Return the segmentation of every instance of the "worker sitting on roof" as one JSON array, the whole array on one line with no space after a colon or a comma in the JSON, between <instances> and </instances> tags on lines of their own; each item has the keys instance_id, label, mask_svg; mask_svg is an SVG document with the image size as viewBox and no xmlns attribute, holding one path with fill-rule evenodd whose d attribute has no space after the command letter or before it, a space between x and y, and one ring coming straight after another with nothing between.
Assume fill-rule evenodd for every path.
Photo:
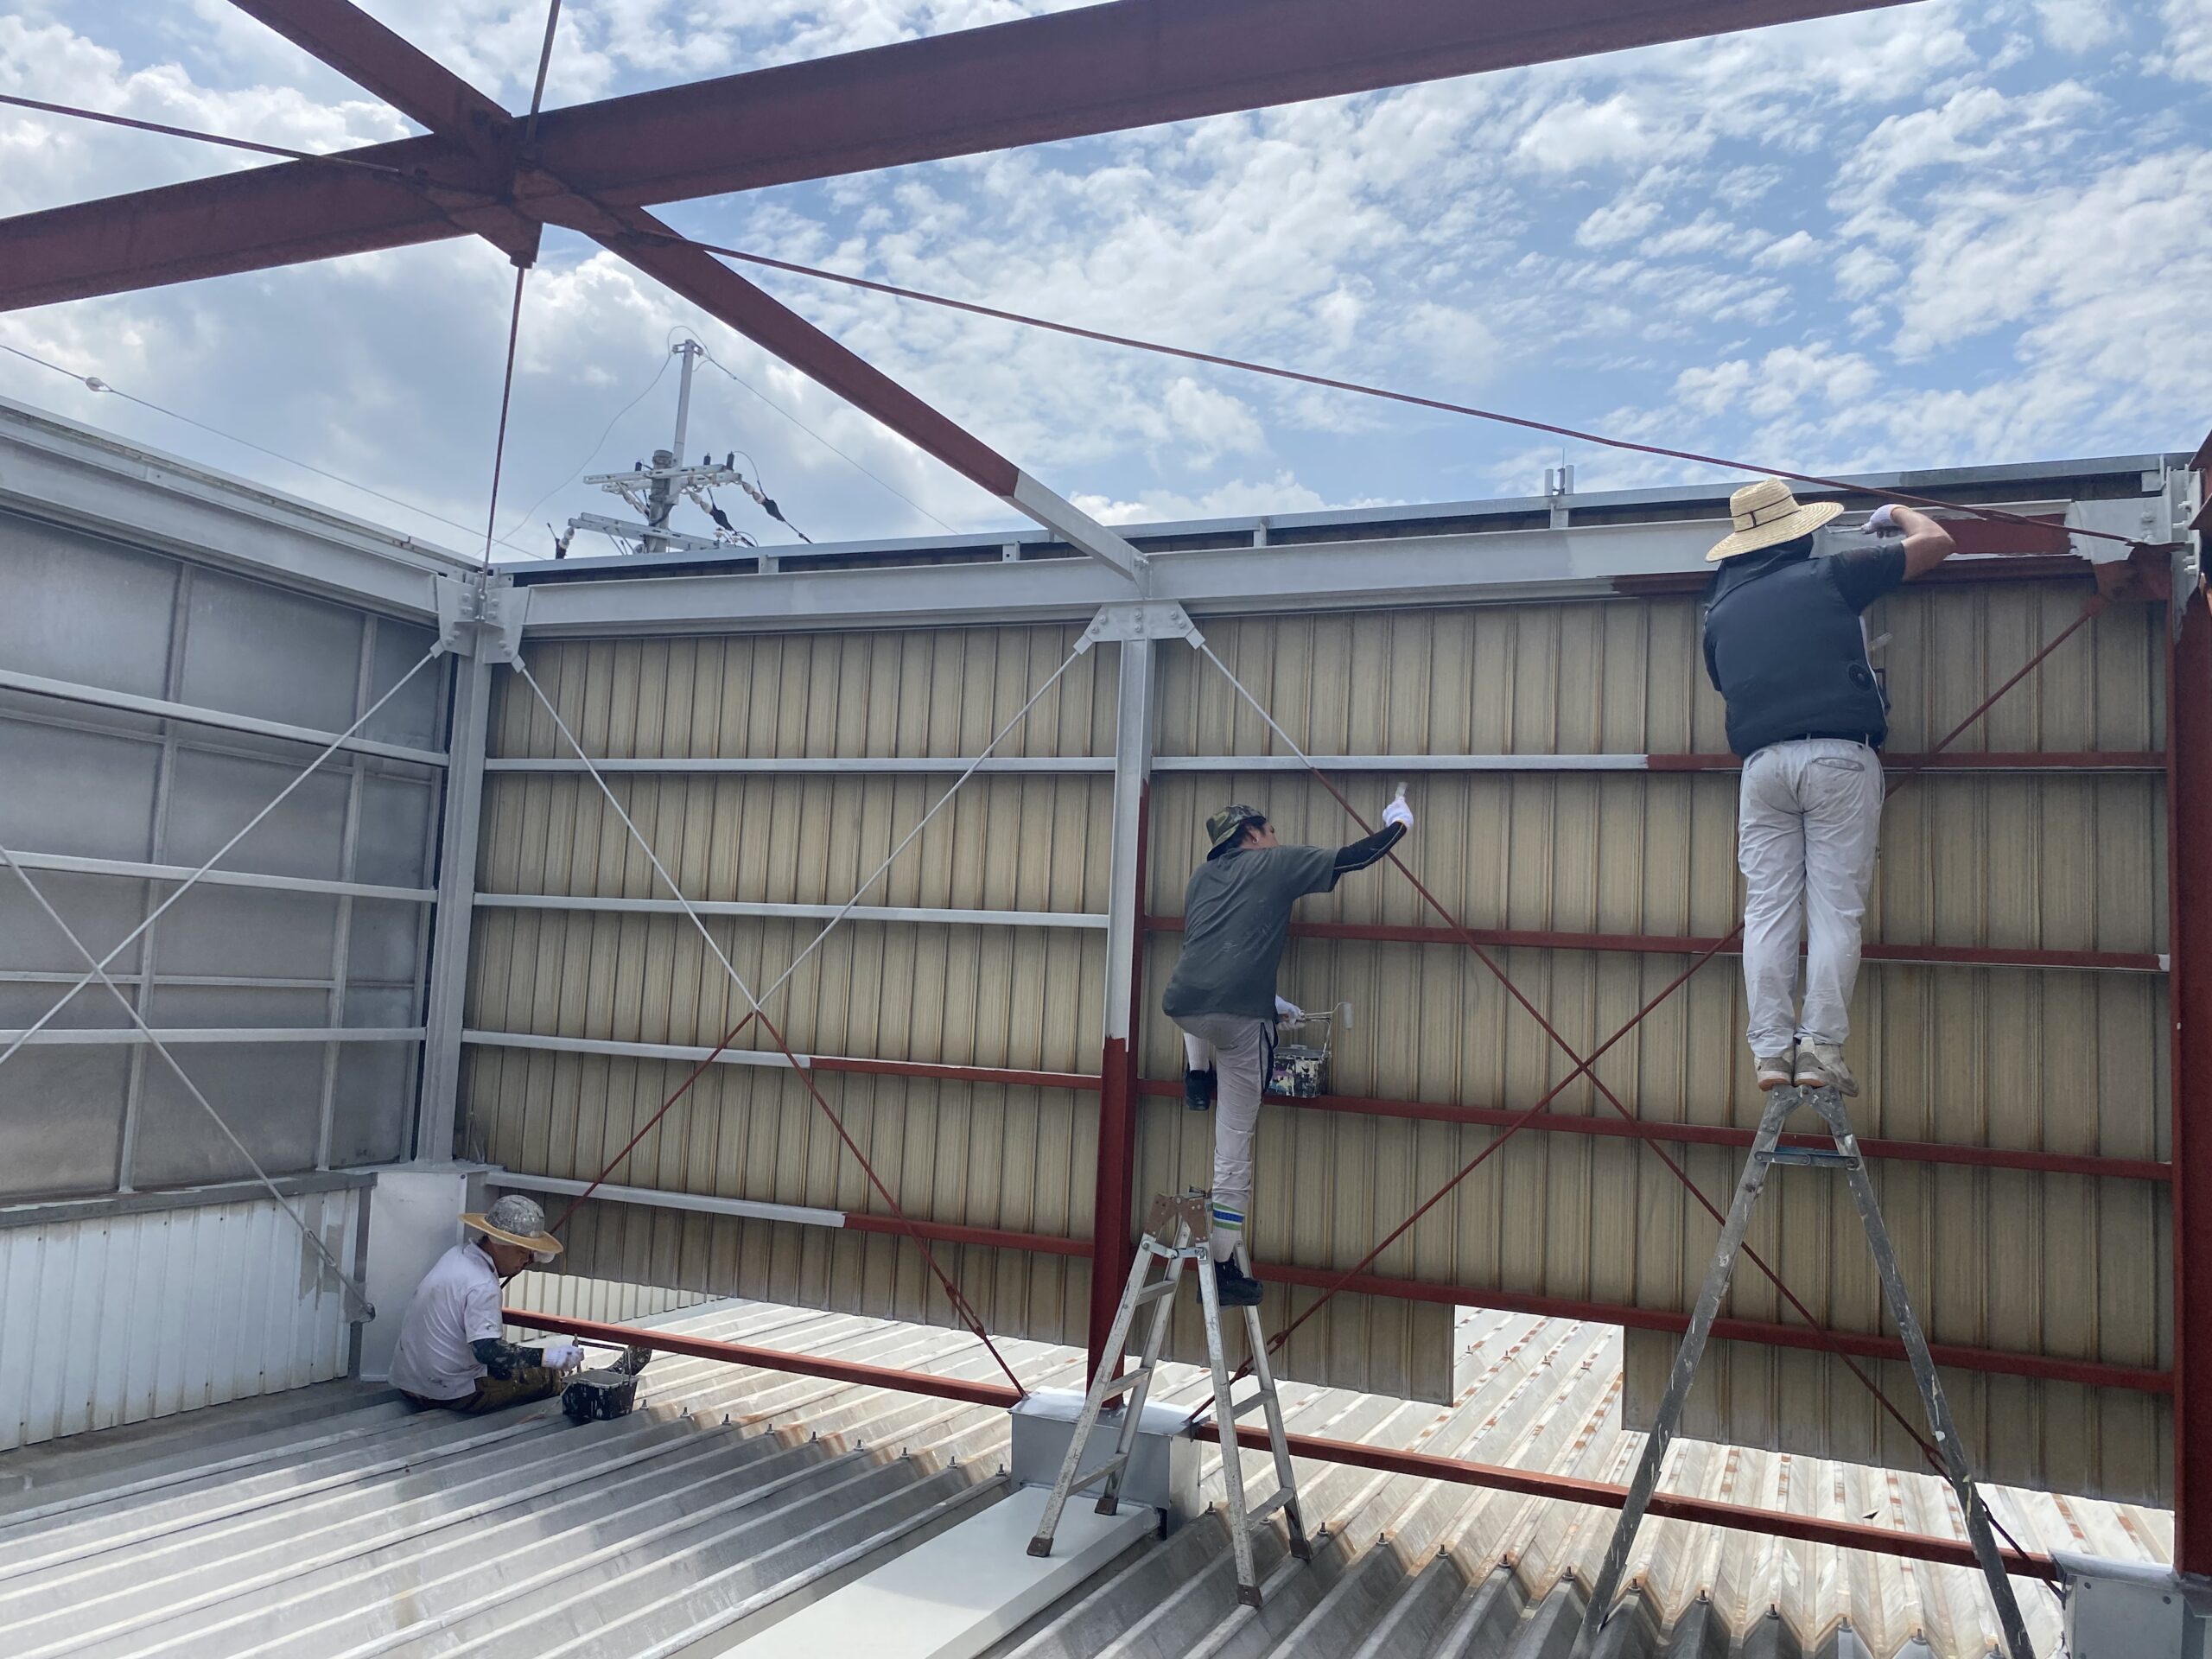
<instances>
[{"instance_id":1,"label":"worker sitting on roof","mask_svg":"<svg viewBox=\"0 0 2212 1659\"><path fill-rule=\"evenodd\" d=\"M1751 1044L1759 1087L1833 1087L1854 1096L1858 1086L1843 1056L1848 1006L1860 959L1860 926L1876 861L1878 824L1885 792L1878 752L1886 736L1887 699L1872 665L1861 613L1878 599L1935 567L1955 549L1951 537L1933 519L1908 507L1884 505L1866 521L1866 531L1903 543L1815 550L1815 531L1843 510L1835 502L1800 505L1782 480L1770 478L1732 493L1733 531L1707 555L1719 564L1705 598L1704 652L1709 677L1726 701L1730 747L1744 759L1739 801L1738 862L1746 884L1743 954ZM1801 930L1808 936L1802 1010L1796 1006Z\"/></svg>"},{"instance_id":2,"label":"worker sitting on roof","mask_svg":"<svg viewBox=\"0 0 2212 1659\"><path fill-rule=\"evenodd\" d=\"M1275 977L1296 899L1332 890L1341 874L1373 865L1410 830L1414 819L1402 792L1385 810L1382 830L1339 849L1281 845L1264 812L1248 805L1232 804L1207 820L1210 851L1185 889L1183 950L1162 999L1162 1007L1189 1036L1209 1045L1217 1058L1218 1094L1211 1199L1211 1249L1221 1302L1228 1306L1257 1306L1261 1283L1234 1260L1249 1211L1254 1181L1254 1136L1268 1069L1276 1013Z\"/></svg>"},{"instance_id":3,"label":"worker sitting on roof","mask_svg":"<svg viewBox=\"0 0 2212 1659\"><path fill-rule=\"evenodd\" d=\"M546 1229L541 1206L522 1193L500 1197L485 1213L465 1213L460 1219L478 1235L448 1249L422 1281L403 1317L390 1371L390 1382L419 1407L437 1407L473 1414L553 1396L582 1358L582 1349L570 1341L537 1348L505 1341L501 1306L502 1281L533 1262L549 1262L563 1247ZM625 1360L634 1359L647 1351L633 1350Z\"/></svg>"}]
</instances>

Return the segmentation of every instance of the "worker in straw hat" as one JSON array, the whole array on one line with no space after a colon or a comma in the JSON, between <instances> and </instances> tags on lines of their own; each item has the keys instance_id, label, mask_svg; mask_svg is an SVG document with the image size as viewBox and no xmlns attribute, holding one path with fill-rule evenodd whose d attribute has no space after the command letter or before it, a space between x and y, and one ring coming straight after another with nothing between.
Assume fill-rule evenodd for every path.
<instances>
[{"instance_id":1,"label":"worker in straw hat","mask_svg":"<svg viewBox=\"0 0 2212 1659\"><path fill-rule=\"evenodd\" d=\"M1710 679L1726 701L1727 741L1742 760L1738 859L1745 883L1744 962L1750 1040L1759 1087L1833 1087L1854 1095L1858 1087L1844 1056L1848 1006L1859 963L1861 923L1874 870L1885 786L1878 753L1887 735L1887 698L1870 660L1862 613L1877 600L1938 564L1955 550L1952 537L1930 517L1904 505L1883 505L1864 524L1872 539L1829 548L1823 528L1843 510L1833 501L1800 505L1784 481L1771 477L1732 493L1732 530L1707 556L1719 564L1706 595L1703 645ZM1806 940L1802 1006L1797 1001L1801 932Z\"/></svg>"},{"instance_id":2,"label":"worker in straw hat","mask_svg":"<svg viewBox=\"0 0 2212 1659\"><path fill-rule=\"evenodd\" d=\"M1283 846L1264 812L1246 804L1226 805L1207 820L1208 854L1185 889L1182 951L1162 998L1162 1008L1190 1038L1210 1047L1217 1059L1217 1090L1210 1248L1220 1299L1226 1306L1257 1306L1262 1286L1235 1257L1248 1217L1254 1182L1254 1138L1281 1003L1275 994L1276 976L1294 901L1306 894L1330 892L1341 874L1376 863L1413 826L1402 789L1385 810L1383 830L1342 848Z\"/></svg>"},{"instance_id":3,"label":"worker in straw hat","mask_svg":"<svg viewBox=\"0 0 2212 1659\"><path fill-rule=\"evenodd\" d=\"M563 1248L547 1230L541 1206L524 1194L509 1192L481 1213L464 1213L460 1219L471 1235L448 1250L422 1281L403 1317L389 1381L416 1404L474 1414L555 1395L584 1357L579 1344L564 1341L540 1348L505 1341L501 1306L502 1283L532 1262L550 1262ZM632 1348L617 1368L632 1372L641 1368L651 1351Z\"/></svg>"}]
</instances>

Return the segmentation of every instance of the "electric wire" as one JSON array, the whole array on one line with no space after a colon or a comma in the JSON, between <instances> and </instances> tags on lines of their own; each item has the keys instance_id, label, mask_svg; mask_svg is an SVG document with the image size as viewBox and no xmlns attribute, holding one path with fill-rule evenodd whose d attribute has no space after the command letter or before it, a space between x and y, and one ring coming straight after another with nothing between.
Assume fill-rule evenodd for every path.
<instances>
[{"instance_id":1,"label":"electric wire","mask_svg":"<svg viewBox=\"0 0 2212 1659\"><path fill-rule=\"evenodd\" d=\"M700 251L765 268L1088 340L1465 416L1621 450L1710 466L1728 471L1763 474L1829 490L1873 496L1901 504L1965 512L1993 521L2046 528L2046 522L1999 508L1946 501L1888 488L1616 437L1530 417L1400 391L1382 387L1096 329L702 242L690 244ZM2133 545L2126 536L2101 531L2076 530L2072 533Z\"/></svg>"},{"instance_id":2,"label":"electric wire","mask_svg":"<svg viewBox=\"0 0 2212 1659\"><path fill-rule=\"evenodd\" d=\"M448 526L474 540L477 528L331 472L231 432L124 391L96 375L82 374L8 343L0 342L0 350L68 378L97 393L109 395L361 493Z\"/></svg>"},{"instance_id":3,"label":"electric wire","mask_svg":"<svg viewBox=\"0 0 2212 1659\"><path fill-rule=\"evenodd\" d=\"M316 754L313 760L204 862L179 882L176 888L99 961L94 973L79 977L67 993L29 1027L17 1033L13 1041L0 1054L1 1066L54 1020L70 1001L150 928L226 856L362 728L445 648L435 645L347 728Z\"/></svg>"},{"instance_id":4,"label":"electric wire","mask_svg":"<svg viewBox=\"0 0 2212 1659\"><path fill-rule=\"evenodd\" d=\"M349 1275L317 1231L311 1228L167 1046L159 1039L130 997L107 973L105 965L55 909L11 849L0 843L0 858L15 872L36 904L90 966L92 974L111 992L139 1033L168 1066L192 1099L200 1105L304 1239L316 1249L365 1317L373 1319L375 1311L360 1286Z\"/></svg>"},{"instance_id":5,"label":"electric wire","mask_svg":"<svg viewBox=\"0 0 2212 1659\"><path fill-rule=\"evenodd\" d=\"M499 538L499 544L513 546L512 537L531 519L546 501L581 477L602 452L616 425L651 394L665 375L671 358L664 353L655 375L645 386L609 420L586 457L563 480L547 490L518 517L506 534Z\"/></svg>"},{"instance_id":6,"label":"electric wire","mask_svg":"<svg viewBox=\"0 0 2212 1659\"><path fill-rule=\"evenodd\" d=\"M1634 1115L1591 1070L1598 1058L1623 1039L1700 967L1742 936L1742 923L1698 956L1618 1032L1586 1058L1576 1055L1481 946L1394 851L1389 855L1427 903L1454 929L1510 994L1529 1011L1575 1064L1567 1077L1496 1136L1479 1154L1268 1341L1268 1352L1279 1351L1296 1330L1345 1287L1580 1076L1586 1075L1620 1116L1634 1123ZM1743 1251L1815 1332L1828 1341L1830 1352L1866 1387L1886 1412L1917 1445L1938 1474L1944 1472L1940 1455L1859 1363L1833 1344L1833 1336L1748 1243ZM1932 757L1956 740L2061 645L2107 607L2101 595L2093 594L2073 620L1925 753ZM1198 645L1261 719L1364 831L1370 830L1365 820L1207 644ZM1679 1163L1654 1141L1637 1137L1717 1221L1726 1218ZM2017 1552L2023 1548L1985 1501L1992 1525ZM1892 797L1913 780L1910 773L1887 791ZM1189 1420L1194 1423L1207 1412L1202 1404ZM1239 1379L1251 1370L1249 1359L1237 1374Z\"/></svg>"},{"instance_id":7,"label":"electric wire","mask_svg":"<svg viewBox=\"0 0 2212 1659\"><path fill-rule=\"evenodd\" d=\"M529 266L517 263L490 492L484 533L483 572L492 571L497 507L512 397L521 311Z\"/></svg>"},{"instance_id":8,"label":"electric wire","mask_svg":"<svg viewBox=\"0 0 2212 1659\"><path fill-rule=\"evenodd\" d=\"M0 105L174 137L289 160L339 166L377 175L404 182L411 181L405 169L340 154L314 152L65 105L48 102L12 94L0 94Z\"/></svg>"},{"instance_id":9,"label":"electric wire","mask_svg":"<svg viewBox=\"0 0 2212 1659\"><path fill-rule=\"evenodd\" d=\"M702 352L705 360L791 423L916 512L950 534L961 533L953 526L907 496L903 492L725 365L702 343Z\"/></svg>"},{"instance_id":10,"label":"electric wire","mask_svg":"<svg viewBox=\"0 0 2212 1659\"><path fill-rule=\"evenodd\" d=\"M783 1036L651 845L521 658L513 664L593 779L601 791L737 988L752 1007L747 1020L757 1019L895 1219L904 1228L956 1309L1020 1395L1028 1391L1001 1354L982 1319L881 1178ZM591 1189L588 1188L561 1217L563 1224Z\"/></svg>"}]
</instances>

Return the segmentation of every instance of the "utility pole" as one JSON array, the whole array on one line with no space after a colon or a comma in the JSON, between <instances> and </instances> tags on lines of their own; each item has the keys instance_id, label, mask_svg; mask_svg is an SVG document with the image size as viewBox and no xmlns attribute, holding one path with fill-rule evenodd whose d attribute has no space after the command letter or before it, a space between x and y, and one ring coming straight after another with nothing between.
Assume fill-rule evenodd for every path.
<instances>
[{"instance_id":1,"label":"utility pole","mask_svg":"<svg viewBox=\"0 0 2212 1659\"><path fill-rule=\"evenodd\" d=\"M671 448L653 452L650 468L588 477L585 480L621 498L644 522L630 523L591 514L579 514L569 520L570 533L584 529L608 535L627 551L632 546L650 556L671 551L708 551L726 544L732 537L688 535L668 528L673 509L687 495L720 485L734 484L751 493L753 489L731 465L715 466L705 456L696 467L684 464L695 370L705 349L697 340L686 339L670 348L682 360L678 398Z\"/></svg>"},{"instance_id":2,"label":"utility pole","mask_svg":"<svg viewBox=\"0 0 2212 1659\"><path fill-rule=\"evenodd\" d=\"M696 340L686 339L671 348L681 359L678 399L671 448L653 454L653 474L648 499L651 509L644 547L648 555L664 552L669 544L666 527L671 512L679 498L673 474L683 470L696 362L704 349Z\"/></svg>"}]
</instances>

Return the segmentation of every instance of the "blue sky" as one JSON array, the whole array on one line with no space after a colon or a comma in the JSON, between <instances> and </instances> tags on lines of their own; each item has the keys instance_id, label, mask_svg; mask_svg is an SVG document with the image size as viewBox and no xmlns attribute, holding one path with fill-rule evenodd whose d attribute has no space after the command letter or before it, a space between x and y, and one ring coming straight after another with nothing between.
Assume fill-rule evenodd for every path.
<instances>
[{"instance_id":1,"label":"blue sky","mask_svg":"<svg viewBox=\"0 0 2212 1659\"><path fill-rule=\"evenodd\" d=\"M2211 423L2212 0L2025 0L1970 6L1925 0L1862 16L671 207L664 216L704 238L1092 325L1796 469L1908 467L2192 448ZM0 391L459 548L484 513L511 272L488 245L461 242L0 316L0 340L424 510L417 514L0 355ZM766 285L1063 493L1112 518L1176 517L1532 493L1561 452L1521 432L1164 361L780 276ZM500 520L513 557L545 550L545 522L613 504L573 482L602 429L635 397L590 470L620 468L666 439L675 377L659 373L672 331L694 330L735 379L702 371L693 448L747 451L792 520L820 539L1007 524L1003 507L604 254L556 232L530 284ZM22 0L0 20L0 89L314 149L400 136L409 124L219 1ZM555 105L1020 16L1002 0L763 0L735 26L696 0L570 0L550 80ZM0 212L16 212L250 163L200 146L0 111ZM543 0L379 0L368 9L513 108L527 102ZM1696 469L1618 452L1568 448L1584 488L1676 481ZM781 539L748 505L739 526Z\"/></svg>"}]
</instances>

